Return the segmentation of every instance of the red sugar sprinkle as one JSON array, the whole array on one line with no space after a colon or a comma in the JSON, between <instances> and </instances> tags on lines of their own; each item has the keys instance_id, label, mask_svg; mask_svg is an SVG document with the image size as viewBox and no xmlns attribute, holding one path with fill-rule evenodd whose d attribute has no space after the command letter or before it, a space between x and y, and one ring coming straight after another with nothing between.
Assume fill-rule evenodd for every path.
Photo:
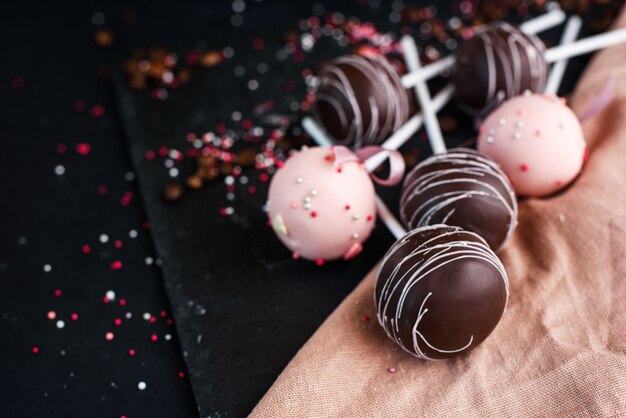
<instances>
[{"instance_id":1,"label":"red sugar sprinkle","mask_svg":"<svg viewBox=\"0 0 626 418\"><path fill-rule=\"evenodd\" d=\"M104 106L100 105L95 105L91 107L90 111L90 115L97 118L103 116L105 112L105 110Z\"/></svg>"},{"instance_id":2,"label":"red sugar sprinkle","mask_svg":"<svg viewBox=\"0 0 626 418\"><path fill-rule=\"evenodd\" d=\"M168 155L169 151L167 147L162 146L158 148L158 154L162 157L164 157Z\"/></svg>"},{"instance_id":3,"label":"red sugar sprinkle","mask_svg":"<svg viewBox=\"0 0 626 418\"><path fill-rule=\"evenodd\" d=\"M185 377L185 373L181 371L181 372L178 373L179 378L183 378Z\"/></svg>"},{"instance_id":4,"label":"red sugar sprinkle","mask_svg":"<svg viewBox=\"0 0 626 418\"><path fill-rule=\"evenodd\" d=\"M350 210L350 205L345 205L344 209L346 210Z\"/></svg>"},{"instance_id":5,"label":"red sugar sprinkle","mask_svg":"<svg viewBox=\"0 0 626 418\"><path fill-rule=\"evenodd\" d=\"M60 143L60 144L57 145L56 148L57 153L61 154L65 154L67 148L65 144Z\"/></svg>"},{"instance_id":6,"label":"red sugar sprinkle","mask_svg":"<svg viewBox=\"0 0 626 418\"><path fill-rule=\"evenodd\" d=\"M121 261L117 260L111 263L111 269L114 270L119 270L121 269L123 265Z\"/></svg>"},{"instance_id":7,"label":"red sugar sprinkle","mask_svg":"<svg viewBox=\"0 0 626 418\"><path fill-rule=\"evenodd\" d=\"M396 368L392 367L391 366L388 370L388 372L393 374L394 373L396 372Z\"/></svg>"},{"instance_id":8,"label":"red sugar sprinkle","mask_svg":"<svg viewBox=\"0 0 626 418\"><path fill-rule=\"evenodd\" d=\"M14 76L12 80L12 84L13 88L18 89L20 89L24 87L25 81L23 77L21 76Z\"/></svg>"},{"instance_id":9,"label":"red sugar sprinkle","mask_svg":"<svg viewBox=\"0 0 626 418\"><path fill-rule=\"evenodd\" d=\"M76 152L81 155L85 156L89 154L91 150L91 148L89 144L85 143L78 143L76 147Z\"/></svg>"},{"instance_id":10,"label":"red sugar sprinkle","mask_svg":"<svg viewBox=\"0 0 626 418\"><path fill-rule=\"evenodd\" d=\"M39 347L35 346L33 347L32 348L32 353L35 354L39 353L40 350Z\"/></svg>"},{"instance_id":11,"label":"red sugar sprinkle","mask_svg":"<svg viewBox=\"0 0 626 418\"><path fill-rule=\"evenodd\" d=\"M583 155L583 161L587 161L587 160L589 156L589 149L587 148L585 148Z\"/></svg>"},{"instance_id":12,"label":"red sugar sprinkle","mask_svg":"<svg viewBox=\"0 0 626 418\"><path fill-rule=\"evenodd\" d=\"M114 247L116 248L120 248L124 245L123 244L121 240L115 240L114 243Z\"/></svg>"},{"instance_id":13,"label":"red sugar sprinkle","mask_svg":"<svg viewBox=\"0 0 626 418\"><path fill-rule=\"evenodd\" d=\"M167 326L168 325L172 325L173 324L173 320L170 318L169 317L166 321Z\"/></svg>"},{"instance_id":14,"label":"red sugar sprinkle","mask_svg":"<svg viewBox=\"0 0 626 418\"><path fill-rule=\"evenodd\" d=\"M167 316L167 312L163 310L163 311L160 312L160 316L163 318L165 318Z\"/></svg>"},{"instance_id":15,"label":"red sugar sprinkle","mask_svg":"<svg viewBox=\"0 0 626 418\"><path fill-rule=\"evenodd\" d=\"M50 320L52 320L56 319L56 312L52 311L49 311L47 314L47 318Z\"/></svg>"},{"instance_id":16,"label":"red sugar sprinkle","mask_svg":"<svg viewBox=\"0 0 626 418\"><path fill-rule=\"evenodd\" d=\"M77 111L83 111L86 107L86 102L80 99L77 99L74 103L74 109Z\"/></svg>"},{"instance_id":17,"label":"red sugar sprinkle","mask_svg":"<svg viewBox=\"0 0 626 418\"><path fill-rule=\"evenodd\" d=\"M320 258L319 258L315 260L315 264L318 266L320 266L324 265L324 260Z\"/></svg>"},{"instance_id":18,"label":"red sugar sprinkle","mask_svg":"<svg viewBox=\"0 0 626 418\"><path fill-rule=\"evenodd\" d=\"M530 169L529 168L527 164L522 164L520 167L521 170L525 172L526 172Z\"/></svg>"},{"instance_id":19,"label":"red sugar sprinkle","mask_svg":"<svg viewBox=\"0 0 626 418\"><path fill-rule=\"evenodd\" d=\"M368 322L370 318L368 317L370 316L365 315L367 316L363 316L362 319L363 321Z\"/></svg>"},{"instance_id":20,"label":"red sugar sprinkle","mask_svg":"<svg viewBox=\"0 0 626 418\"><path fill-rule=\"evenodd\" d=\"M152 334L150 338L150 339L152 342L156 342L158 339L158 338L157 334Z\"/></svg>"},{"instance_id":21,"label":"red sugar sprinkle","mask_svg":"<svg viewBox=\"0 0 626 418\"><path fill-rule=\"evenodd\" d=\"M105 195L107 192L107 187L102 185L100 186L98 186L97 193L101 195Z\"/></svg>"},{"instance_id":22,"label":"red sugar sprinkle","mask_svg":"<svg viewBox=\"0 0 626 418\"><path fill-rule=\"evenodd\" d=\"M265 44L263 39L259 38L255 38L252 44L252 45L254 49L258 50L263 49Z\"/></svg>"},{"instance_id":23,"label":"red sugar sprinkle","mask_svg":"<svg viewBox=\"0 0 626 418\"><path fill-rule=\"evenodd\" d=\"M136 352L134 349L130 349L128 352L129 355L131 356L135 356Z\"/></svg>"},{"instance_id":24,"label":"red sugar sprinkle","mask_svg":"<svg viewBox=\"0 0 626 418\"><path fill-rule=\"evenodd\" d=\"M60 289L56 289L55 291L54 289L54 294L57 298L58 297L62 296L62 291Z\"/></svg>"},{"instance_id":25,"label":"red sugar sprinkle","mask_svg":"<svg viewBox=\"0 0 626 418\"><path fill-rule=\"evenodd\" d=\"M300 257L299 253L295 252L293 252L292 255L292 259L296 260L300 258Z\"/></svg>"},{"instance_id":26,"label":"red sugar sprinkle","mask_svg":"<svg viewBox=\"0 0 626 418\"><path fill-rule=\"evenodd\" d=\"M250 186L248 186L247 190L249 194L255 194L256 192L256 187L252 185Z\"/></svg>"},{"instance_id":27,"label":"red sugar sprinkle","mask_svg":"<svg viewBox=\"0 0 626 418\"><path fill-rule=\"evenodd\" d=\"M105 304L110 302L110 299L108 297L104 296L103 299L103 303L105 303Z\"/></svg>"},{"instance_id":28,"label":"red sugar sprinkle","mask_svg":"<svg viewBox=\"0 0 626 418\"><path fill-rule=\"evenodd\" d=\"M269 179L269 175L266 173L261 173L259 176L260 181L263 182L267 182Z\"/></svg>"},{"instance_id":29,"label":"red sugar sprinkle","mask_svg":"<svg viewBox=\"0 0 626 418\"><path fill-rule=\"evenodd\" d=\"M336 171L338 172L336 173L342 173L342 168L340 167L338 167Z\"/></svg>"},{"instance_id":30,"label":"red sugar sprinkle","mask_svg":"<svg viewBox=\"0 0 626 418\"><path fill-rule=\"evenodd\" d=\"M71 320L75 321L78 320L78 314L74 313L73 312L70 316Z\"/></svg>"},{"instance_id":31,"label":"red sugar sprinkle","mask_svg":"<svg viewBox=\"0 0 626 418\"><path fill-rule=\"evenodd\" d=\"M120 306L125 306L127 302L126 301L126 300L122 298L121 300L120 298L118 302Z\"/></svg>"},{"instance_id":32,"label":"red sugar sprinkle","mask_svg":"<svg viewBox=\"0 0 626 418\"><path fill-rule=\"evenodd\" d=\"M107 332L105 335L105 339L108 341L112 341L114 338L114 334L111 332Z\"/></svg>"},{"instance_id":33,"label":"red sugar sprinkle","mask_svg":"<svg viewBox=\"0 0 626 418\"><path fill-rule=\"evenodd\" d=\"M145 158L148 160L152 160L156 157L156 153L154 151L150 150L145 153Z\"/></svg>"},{"instance_id":34,"label":"red sugar sprinkle","mask_svg":"<svg viewBox=\"0 0 626 418\"><path fill-rule=\"evenodd\" d=\"M155 316L151 316L149 320L150 323L154 323L156 322L156 318Z\"/></svg>"},{"instance_id":35,"label":"red sugar sprinkle","mask_svg":"<svg viewBox=\"0 0 626 418\"><path fill-rule=\"evenodd\" d=\"M280 169L281 168L284 166L284 162L283 161L280 161L276 162L276 167Z\"/></svg>"},{"instance_id":36,"label":"red sugar sprinkle","mask_svg":"<svg viewBox=\"0 0 626 418\"><path fill-rule=\"evenodd\" d=\"M311 213L311 217L315 218L318 215L316 211L312 211Z\"/></svg>"},{"instance_id":37,"label":"red sugar sprinkle","mask_svg":"<svg viewBox=\"0 0 626 418\"><path fill-rule=\"evenodd\" d=\"M90 246L85 244L85 245L82 246L82 252L85 254L87 254L91 252L91 248Z\"/></svg>"},{"instance_id":38,"label":"red sugar sprinkle","mask_svg":"<svg viewBox=\"0 0 626 418\"><path fill-rule=\"evenodd\" d=\"M374 219L373 215L367 215L366 217L366 221L368 221L368 222L373 220Z\"/></svg>"},{"instance_id":39,"label":"red sugar sprinkle","mask_svg":"<svg viewBox=\"0 0 626 418\"><path fill-rule=\"evenodd\" d=\"M114 321L113 320L115 326L121 326L122 324L122 320L119 318L115 318Z\"/></svg>"}]
</instances>

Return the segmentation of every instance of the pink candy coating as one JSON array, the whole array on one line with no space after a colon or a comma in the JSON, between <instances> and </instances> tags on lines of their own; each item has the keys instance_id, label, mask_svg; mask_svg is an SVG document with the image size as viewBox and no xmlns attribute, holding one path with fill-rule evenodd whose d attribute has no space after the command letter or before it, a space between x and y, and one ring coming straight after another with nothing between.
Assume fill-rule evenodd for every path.
<instances>
[{"instance_id":1,"label":"pink candy coating","mask_svg":"<svg viewBox=\"0 0 626 418\"><path fill-rule=\"evenodd\" d=\"M478 141L478 151L497 162L510 179L513 186L518 195L539 197L551 194L571 183L581 170L586 153L586 145L580 123L576 115L562 100L554 96L534 94L525 94L508 100L486 118L481 126Z\"/></svg>"},{"instance_id":2,"label":"pink candy coating","mask_svg":"<svg viewBox=\"0 0 626 418\"><path fill-rule=\"evenodd\" d=\"M300 257L311 260L330 260L342 257L347 259L357 255L361 250L362 244L369 236L374 226L375 209L375 192L372 180L362 164L355 161L345 162L339 166L334 160L334 153L330 148L314 147L303 149L289 157L273 177L269 189L268 203L270 221L277 235L286 246Z\"/></svg>"}]
</instances>

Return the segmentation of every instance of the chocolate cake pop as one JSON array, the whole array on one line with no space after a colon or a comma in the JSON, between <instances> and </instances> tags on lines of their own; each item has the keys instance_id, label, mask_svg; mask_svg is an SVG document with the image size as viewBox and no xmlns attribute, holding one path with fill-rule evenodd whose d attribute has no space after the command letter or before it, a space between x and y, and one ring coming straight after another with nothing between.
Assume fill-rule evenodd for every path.
<instances>
[{"instance_id":1,"label":"chocolate cake pop","mask_svg":"<svg viewBox=\"0 0 626 418\"><path fill-rule=\"evenodd\" d=\"M457 148L449 150L445 153L432 156L419 164L405 177L400 204L400 213L402 221L408 229L412 229L440 223L462 227L483 237L494 251L497 251L510 236L517 225L517 205L514 192L505 174L494 162L470 149Z\"/></svg>"},{"instance_id":2,"label":"chocolate cake pop","mask_svg":"<svg viewBox=\"0 0 626 418\"><path fill-rule=\"evenodd\" d=\"M524 94L506 102L487 117L481 126L478 141L478 151L497 162L509 177L514 188L519 195L530 196L544 196L555 192L572 182L581 170L586 152L586 145L579 120L572 110L558 97L550 95Z\"/></svg>"},{"instance_id":3,"label":"chocolate cake pop","mask_svg":"<svg viewBox=\"0 0 626 418\"><path fill-rule=\"evenodd\" d=\"M541 40L536 36L523 33L512 25L504 22L497 22L486 26L474 36L462 43L456 53L456 58L453 69L453 79L456 89L456 99L460 107L472 115L484 116L505 100L518 95L527 90L534 92L543 92L547 81L548 65L544 57L545 47Z\"/></svg>"},{"instance_id":4,"label":"chocolate cake pop","mask_svg":"<svg viewBox=\"0 0 626 418\"><path fill-rule=\"evenodd\" d=\"M331 148L313 147L303 149L289 157L282 168L277 171L270 184L268 197L269 217L275 232L282 242L293 252L295 257L301 257L318 262L340 258L348 259L357 255L362 250L362 244L369 236L375 224L375 190L371 179L363 164L357 161L350 161L339 164L335 161L335 153Z\"/></svg>"},{"instance_id":5,"label":"chocolate cake pop","mask_svg":"<svg viewBox=\"0 0 626 418\"><path fill-rule=\"evenodd\" d=\"M403 87L397 70L384 57L367 57L356 55L347 55L336 59L322 68L319 74L319 83L313 108L315 116L330 136L334 138L336 144L353 146L357 148L369 145L378 144L402 126L412 113L409 92Z\"/></svg>"},{"instance_id":6,"label":"chocolate cake pop","mask_svg":"<svg viewBox=\"0 0 626 418\"><path fill-rule=\"evenodd\" d=\"M507 304L509 288L506 272L500 261L483 239L474 233L455 227L443 225L434 225L413 230L396 242L386 254L379 269L375 290L375 301L379 322L390 338L412 355L427 360L437 360L457 356L470 350L486 339L499 322Z\"/></svg>"}]
</instances>

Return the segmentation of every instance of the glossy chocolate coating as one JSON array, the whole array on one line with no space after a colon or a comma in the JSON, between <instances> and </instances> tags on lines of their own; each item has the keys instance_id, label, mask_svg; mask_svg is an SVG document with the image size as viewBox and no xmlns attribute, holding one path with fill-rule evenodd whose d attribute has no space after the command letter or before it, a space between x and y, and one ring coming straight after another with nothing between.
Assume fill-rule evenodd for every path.
<instances>
[{"instance_id":1,"label":"glossy chocolate coating","mask_svg":"<svg viewBox=\"0 0 626 418\"><path fill-rule=\"evenodd\" d=\"M456 101L462 109L475 116L484 116L489 113L505 100L523 93L527 90L536 93L543 93L547 81L548 65L544 58L545 46L539 38L533 35L527 35L508 23L498 22L486 26L474 36L461 44L457 51L452 79L455 85Z\"/></svg>"},{"instance_id":2,"label":"glossy chocolate coating","mask_svg":"<svg viewBox=\"0 0 626 418\"><path fill-rule=\"evenodd\" d=\"M337 144L353 146L357 148L380 143L399 128L409 117L413 107L408 91L402 87L399 73L388 61L381 57L367 57L356 55L347 55L336 59L322 68L319 74L319 83L313 108L315 116L330 136L334 138Z\"/></svg>"},{"instance_id":3,"label":"glossy chocolate coating","mask_svg":"<svg viewBox=\"0 0 626 418\"><path fill-rule=\"evenodd\" d=\"M417 165L405 178L400 204L400 216L407 229L413 229L423 226L442 223L461 227L482 236L494 251L498 250L511 235L517 224L517 203L513 189L506 175L495 162L471 149L455 148L441 154L432 156Z\"/></svg>"},{"instance_id":4,"label":"glossy chocolate coating","mask_svg":"<svg viewBox=\"0 0 626 418\"><path fill-rule=\"evenodd\" d=\"M460 355L474 348L487 338L499 322L507 304L509 288L507 275L500 261L480 236L460 228L443 225L436 225L413 230L395 243L387 253L380 267L375 289L375 300L379 322L391 338L405 350L416 357L428 360L444 359Z\"/></svg>"}]
</instances>

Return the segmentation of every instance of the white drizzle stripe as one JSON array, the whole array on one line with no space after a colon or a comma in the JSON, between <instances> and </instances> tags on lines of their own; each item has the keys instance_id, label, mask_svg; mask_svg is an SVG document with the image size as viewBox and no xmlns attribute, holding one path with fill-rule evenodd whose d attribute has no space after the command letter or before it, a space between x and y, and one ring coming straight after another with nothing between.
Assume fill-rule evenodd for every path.
<instances>
[{"instance_id":1,"label":"white drizzle stripe","mask_svg":"<svg viewBox=\"0 0 626 418\"><path fill-rule=\"evenodd\" d=\"M504 242L508 240L517 225L518 210L517 201L512 187L506 175L495 162L479 154L473 150L461 148L450 149L447 153L432 156L418 164L406 177L403 185L400 203L400 214L402 221L409 230L427 225L436 217L449 218L452 205L457 206L461 200L470 199L476 196L481 196L498 201L508 211L510 220ZM433 193L433 189L440 188L446 188L454 184L458 184L453 191ZM431 192L434 196L421 202L420 199L425 192ZM438 169L437 165L443 163L449 163L453 168ZM464 188L458 187L464 184L468 185ZM414 201L419 203L416 208Z\"/></svg>"},{"instance_id":2,"label":"white drizzle stripe","mask_svg":"<svg viewBox=\"0 0 626 418\"><path fill-rule=\"evenodd\" d=\"M337 59L323 68L319 75L320 85L316 99L317 103L326 103L336 112L342 128L346 135L342 138L335 138L337 144L353 144L356 148L379 143L393 132L399 129L409 116L409 100L408 93L403 87L398 73L384 58L367 58L355 55L348 55ZM380 89L385 98L379 104L373 95L367 98L371 114L370 123L366 125L366 119L357 99L357 93L341 66L348 66L361 73L375 89ZM317 119L323 121L321 115L317 113L317 106L315 106ZM338 97L331 94L327 90L332 90ZM381 104L386 107L382 109L378 109ZM346 105L350 109L345 109L342 104Z\"/></svg>"},{"instance_id":3,"label":"white drizzle stripe","mask_svg":"<svg viewBox=\"0 0 626 418\"><path fill-rule=\"evenodd\" d=\"M437 360L428 356L420 347L421 342L432 350L443 354L460 352L468 348L474 342L474 335L469 335L468 342L464 346L451 349L445 349L434 346L418 329L420 322L428 312L426 303L432 292L425 295L411 329L412 342L401 341L399 324L403 311L404 304L412 287L447 264L458 262L465 259L478 259L488 263L497 269L503 282L506 294L505 309L509 296L509 283L505 269L498 258L480 236L457 227L451 227L439 224L413 230L394 244L385 256L379 268L376 286L377 290L379 281L384 280L384 284L375 300L378 320L388 336L409 353L416 357L428 360ZM393 267L389 275L385 274L391 257L400 252L405 245L416 245L410 238L426 231L442 229L442 231L413 248ZM431 245L433 242L452 235L456 236L454 241ZM390 311L390 301L397 298L394 310ZM404 265L411 265L401 274ZM464 240L464 234L470 241Z\"/></svg>"}]
</instances>

